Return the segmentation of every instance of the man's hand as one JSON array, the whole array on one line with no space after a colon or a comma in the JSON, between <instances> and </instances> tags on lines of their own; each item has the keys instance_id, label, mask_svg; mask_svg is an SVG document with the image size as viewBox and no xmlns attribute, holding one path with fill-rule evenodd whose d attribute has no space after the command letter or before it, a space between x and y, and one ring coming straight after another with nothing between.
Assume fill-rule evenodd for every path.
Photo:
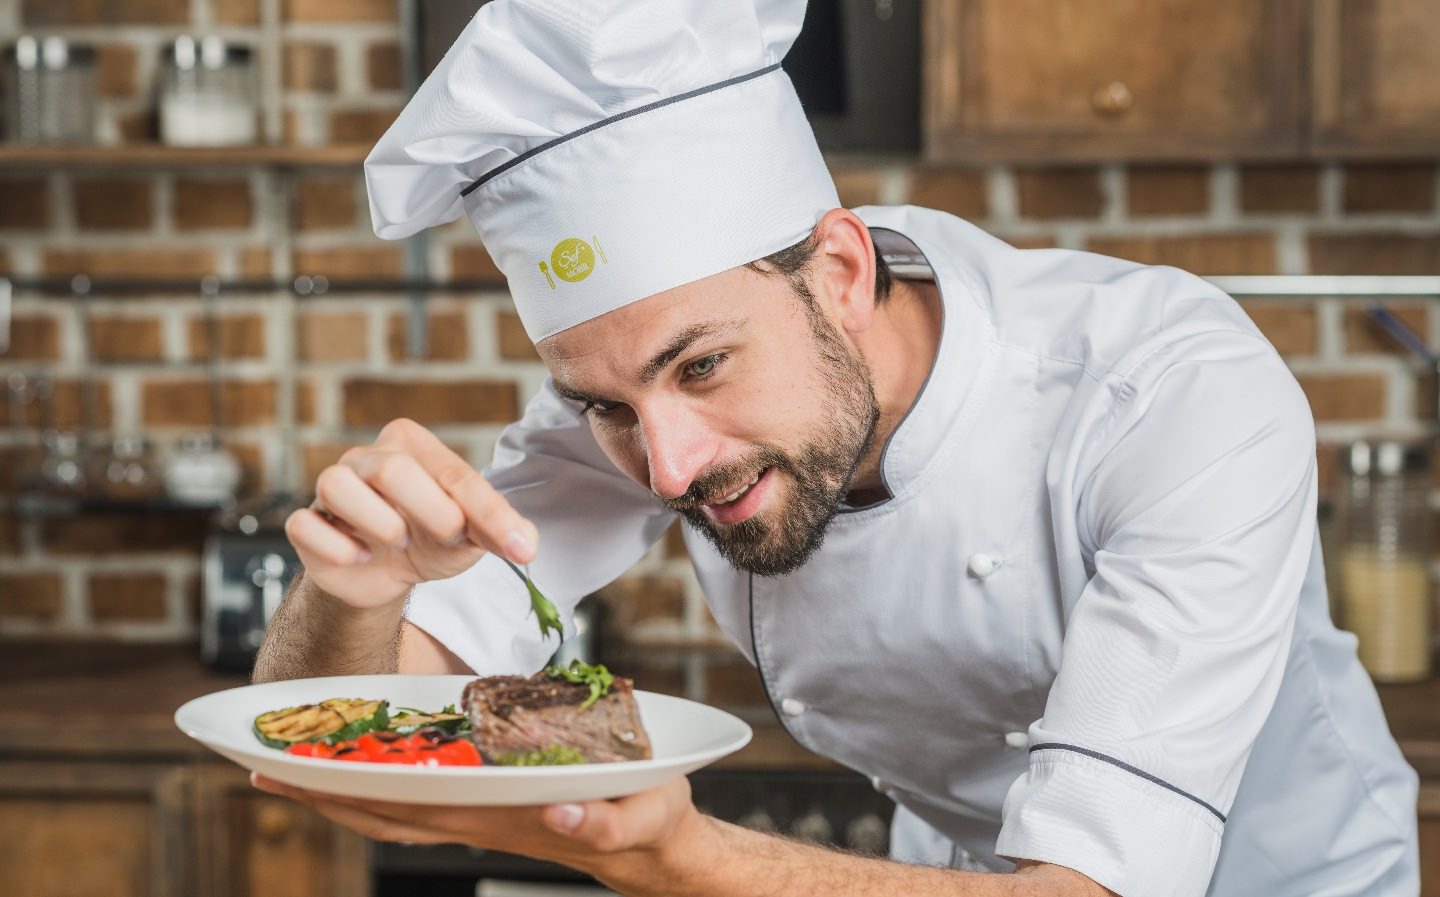
<instances>
[{"instance_id":1,"label":"man's hand","mask_svg":"<svg viewBox=\"0 0 1440 897\"><path fill-rule=\"evenodd\" d=\"M455 576L474 565L487 549L524 564L535 554L539 533L474 468L418 423L402 419L387 424L373 445L351 449L335 464L322 471L316 482L316 501L311 507L295 511L286 522L286 533L303 562L308 580L322 591L355 608L370 608L399 602L418 583Z\"/></svg>"}]
</instances>

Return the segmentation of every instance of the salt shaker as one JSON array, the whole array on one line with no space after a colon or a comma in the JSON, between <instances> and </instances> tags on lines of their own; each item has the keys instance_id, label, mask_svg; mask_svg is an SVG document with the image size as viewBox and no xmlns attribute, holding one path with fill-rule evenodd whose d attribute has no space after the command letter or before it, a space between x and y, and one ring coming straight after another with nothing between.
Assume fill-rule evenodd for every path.
<instances>
[{"instance_id":1,"label":"salt shaker","mask_svg":"<svg viewBox=\"0 0 1440 897\"><path fill-rule=\"evenodd\" d=\"M162 74L160 105L160 131L162 143L173 146L229 146L254 144L257 137L256 91L251 49L213 36L198 39L183 34L167 46Z\"/></svg>"}]
</instances>

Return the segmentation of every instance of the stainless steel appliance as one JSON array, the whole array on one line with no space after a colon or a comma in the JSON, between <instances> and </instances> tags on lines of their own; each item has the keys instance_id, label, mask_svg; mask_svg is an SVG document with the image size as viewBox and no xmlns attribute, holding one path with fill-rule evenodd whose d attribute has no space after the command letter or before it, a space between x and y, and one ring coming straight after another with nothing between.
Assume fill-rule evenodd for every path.
<instances>
[{"instance_id":1,"label":"stainless steel appliance","mask_svg":"<svg viewBox=\"0 0 1440 897\"><path fill-rule=\"evenodd\" d=\"M202 602L201 645L203 662L222 671L250 673L269 621L294 576L300 571L299 559L283 533L283 521L293 501L283 496L259 505L238 508L219 517L206 540L202 563Z\"/></svg>"}]
</instances>

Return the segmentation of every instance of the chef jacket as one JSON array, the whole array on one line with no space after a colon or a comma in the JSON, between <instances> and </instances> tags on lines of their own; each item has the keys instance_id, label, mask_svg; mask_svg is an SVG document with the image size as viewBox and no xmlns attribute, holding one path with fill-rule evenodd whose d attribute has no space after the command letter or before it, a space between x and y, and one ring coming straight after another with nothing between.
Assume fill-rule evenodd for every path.
<instances>
[{"instance_id":1,"label":"chef jacket","mask_svg":"<svg viewBox=\"0 0 1440 897\"><path fill-rule=\"evenodd\" d=\"M1020 858L1070 866L1125 897L1144 895L1397 895L1417 893L1416 777L1399 754L1350 636L1331 625L1316 525L1315 435L1306 399L1280 358L1231 298L1185 272L1061 249L1019 251L951 215L908 206L856 209L899 274L933 277L944 305L942 335L928 380L883 449L881 470L888 500L839 512L818 551L799 572L771 579L734 570L688 526L685 541L714 618L757 669L782 724L803 745L865 774L898 805L891 850L898 859L1004 871ZM675 516L605 459L582 416L547 385L502 438L486 475L544 535L534 577L564 608L623 573L667 530ZM534 671L547 659L519 582L492 557L460 576L417 587L406 614L482 674Z\"/></svg>"}]
</instances>

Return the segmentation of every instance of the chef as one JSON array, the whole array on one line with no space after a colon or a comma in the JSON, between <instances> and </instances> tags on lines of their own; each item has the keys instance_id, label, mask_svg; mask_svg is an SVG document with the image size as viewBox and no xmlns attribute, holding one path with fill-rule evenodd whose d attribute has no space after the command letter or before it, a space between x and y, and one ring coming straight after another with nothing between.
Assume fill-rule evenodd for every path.
<instances>
[{"instance_id":1,"label":"chef","mask_svg":"<svg viewBox=\"0 0 1440 897\"><path fill-rule=\"evenodd\" d=\"M781 60L802 24L799 0L497 0L483 7L365 163L376 232L393 239L467 215L506 277L522 322L552 374L481 475L415 422L399 421L319 475L316 501L287 524L307 572L279 610L257 667L257 679L375 671L533 673L556 647L537 632L523 588L497 554L524 563L563 612L628 569L677 519L714 618L755 665L783 726L803 745L867 775L897 806L891 860L851 855L739 828L699 814L683 780L621 800L515 809L413 807L311 793L257 779L372 837L413 842L456 841L569 863L629 895L875 894L1402 895L1417 893L1416 778L1401 758L1349 636L1331 625L1317 536L1314 429L1304 396L1276 353L1231 299L1187 273L1064 250L1018 251L952 215L914 207L843 210Z\"/></svg>"}]
</instances>

